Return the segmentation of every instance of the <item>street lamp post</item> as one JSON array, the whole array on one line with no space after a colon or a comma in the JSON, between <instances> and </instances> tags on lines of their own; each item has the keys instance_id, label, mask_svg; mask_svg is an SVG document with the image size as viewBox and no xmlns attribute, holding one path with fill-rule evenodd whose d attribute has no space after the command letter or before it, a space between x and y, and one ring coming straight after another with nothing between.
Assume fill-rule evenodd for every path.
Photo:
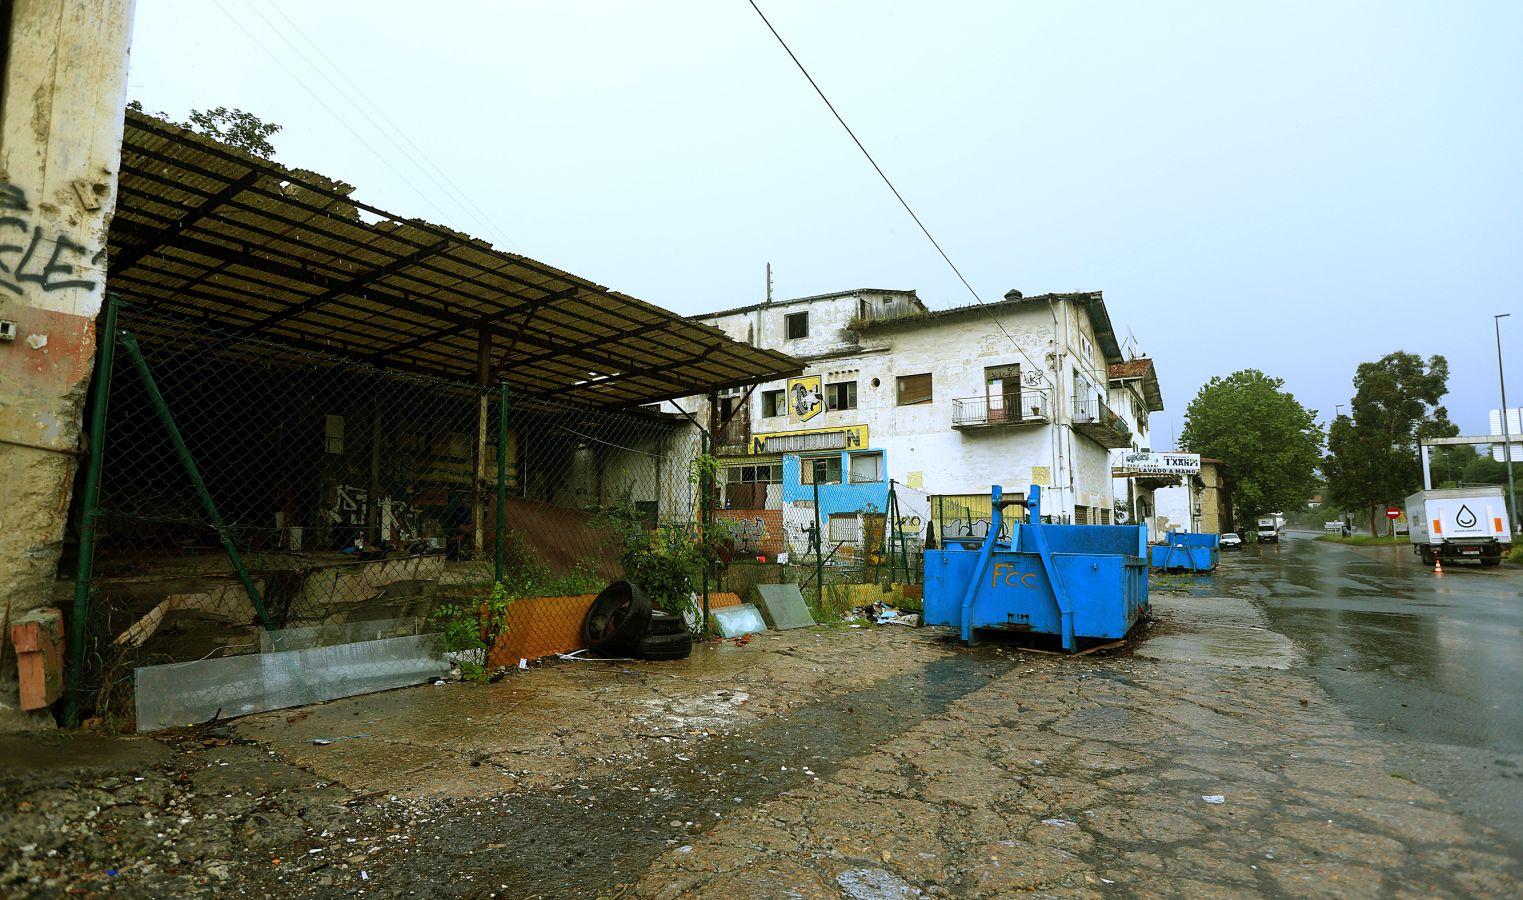
<instances>
[{"instance_id":1,"label":"street lamp post","mask_svg":"<svg viewBox=\"0 0 1523 900\"><path fill-rule=\"evenodd\" d=\"M1508 479L1508 510L1513 529L1517 531L1520 526L1518 519L1511 450L1511 441L1507 400L1505 389L1505 374L1503 366L1502 346L1500 339L1500 318L1509 317L1510 313L1494 314L1498 359L1499 383L1501 398L1501 417L1504 442L1504 458Z\"/></svg>"}]
</instances>

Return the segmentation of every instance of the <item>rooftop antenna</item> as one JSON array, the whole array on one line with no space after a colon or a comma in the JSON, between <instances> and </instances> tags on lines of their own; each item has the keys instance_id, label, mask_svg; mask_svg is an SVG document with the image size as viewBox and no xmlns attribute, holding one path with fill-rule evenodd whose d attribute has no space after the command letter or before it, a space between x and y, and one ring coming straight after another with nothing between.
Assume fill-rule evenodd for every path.
<instances>
[{"instance_id":1,"label":"rooftop antenna","mask_svg":"<svg viewBox=\"0 0 1523 900\"><path fill-rule=\"evenodd\" d=\"M766 283L765 302L769 304L772 302L773 286L772 268L769 261L766 265Z\"/></svg>"},{"instance_id":2,"label":"rooftop antenna","mask_svg":"<svg viewBox=\"0 0 1523 900\"><path fill-rule=\"evenodd\" d=\"M1135 346L1139 343L1136 338L1130 327L1128 327L1127 332L1128 336L1127 341L1123 343L1123 352L1127 343L1133 344L1133 355L1129 358L1133 359L1137 358Z\"/></svg>"}]
</instances>

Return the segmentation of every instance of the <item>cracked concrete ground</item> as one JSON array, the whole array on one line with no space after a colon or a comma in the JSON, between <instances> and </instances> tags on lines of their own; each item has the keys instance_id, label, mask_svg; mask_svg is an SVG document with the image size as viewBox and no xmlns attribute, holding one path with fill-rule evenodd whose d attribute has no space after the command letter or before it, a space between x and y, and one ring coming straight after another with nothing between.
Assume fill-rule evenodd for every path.
<instances>
[{"instance_id":1,"label":"cracked concrete ground","mask_svg":"<svg viewBox=\"0 0 1523 900\"><path fill-rule=\"evenodd\" d=\"M1299 653L1244 600L1155 595L1158 620L1138 650L1075 658L1020 653L996 644L964 649L933 630L815 628L704 648L678 663L567 662L514 673L499 685L426 686L263 715L162 739L56 738L51 752L15 746L0 754L0 892L43 895L78 889L133 894L425 894L467 896L847 897L1142 894L1404 896L1518 895L1519 861L1503 837L1412 778L1384 744L1361 731L1299 667Z\"/></svg>"}]
</instances>

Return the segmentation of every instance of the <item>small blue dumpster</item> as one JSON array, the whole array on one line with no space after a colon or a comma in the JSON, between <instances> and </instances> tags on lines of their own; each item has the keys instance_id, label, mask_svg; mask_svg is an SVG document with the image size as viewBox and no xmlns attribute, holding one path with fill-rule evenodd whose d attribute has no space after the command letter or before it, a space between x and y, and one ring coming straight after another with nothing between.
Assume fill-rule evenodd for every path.
<instances>
[{"instance_id":1,"label":"small blue dumpster","mask_svg":"<svg viewBox=\"0 0 1523 900\"><path fill-rule=\"evenodd\" d=\"M1061 635L1064 649L1073 652L1079 638L1121 639L1148 608L1147 541L1145 526L1051 525L1040 522L1040 486L1032 485L1026 498L1026 521L1005 521L1001 486L991 489L992 517L988 534L978 549L946 548L924 552L924 620L927 625L959 626L963 640L972 643L977 629L995 629Z\"/></svg>"},{"instance_id":2,"label":"small blue dumpster","mask_svg":"<svg viewBox=\"0 0 1523 900\"><path fill-rule=\"evenodd\" d=\"M1219 551L1220 535L1211 533L1172 532L1166 536L1165 543L1152 546L1150 559L1152 568L1167 571L1212 572L1219 564Z\"/></svg>"}]
</instances>

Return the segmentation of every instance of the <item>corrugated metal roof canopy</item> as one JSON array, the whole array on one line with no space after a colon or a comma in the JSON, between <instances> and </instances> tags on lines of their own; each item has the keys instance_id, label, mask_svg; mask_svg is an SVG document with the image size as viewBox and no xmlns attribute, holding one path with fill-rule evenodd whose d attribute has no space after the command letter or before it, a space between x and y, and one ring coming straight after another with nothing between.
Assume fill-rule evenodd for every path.
<instances>
[{"instance_id":1,"label":"corrugated metal roof canopy","mask_svg":"<svg viewBox=\"0 0 1523 900\"><path fill-rule=\"evenodd\" d=\"M491 342L491 379L502 378L519 391L601 405L639 404L770 379L802 370L793 357L730 340L722 332L523 256L496 250L482 240L418 220L404 220L348 197L350 188L307 172L294 171L137 112L127 112L118 198L110 236L109 287L129 303L196 317L239 332L390 368L475 382L479 340ZM362 221L356 209L382 219L377 225Z\"/></svg>"}]
</instances>

